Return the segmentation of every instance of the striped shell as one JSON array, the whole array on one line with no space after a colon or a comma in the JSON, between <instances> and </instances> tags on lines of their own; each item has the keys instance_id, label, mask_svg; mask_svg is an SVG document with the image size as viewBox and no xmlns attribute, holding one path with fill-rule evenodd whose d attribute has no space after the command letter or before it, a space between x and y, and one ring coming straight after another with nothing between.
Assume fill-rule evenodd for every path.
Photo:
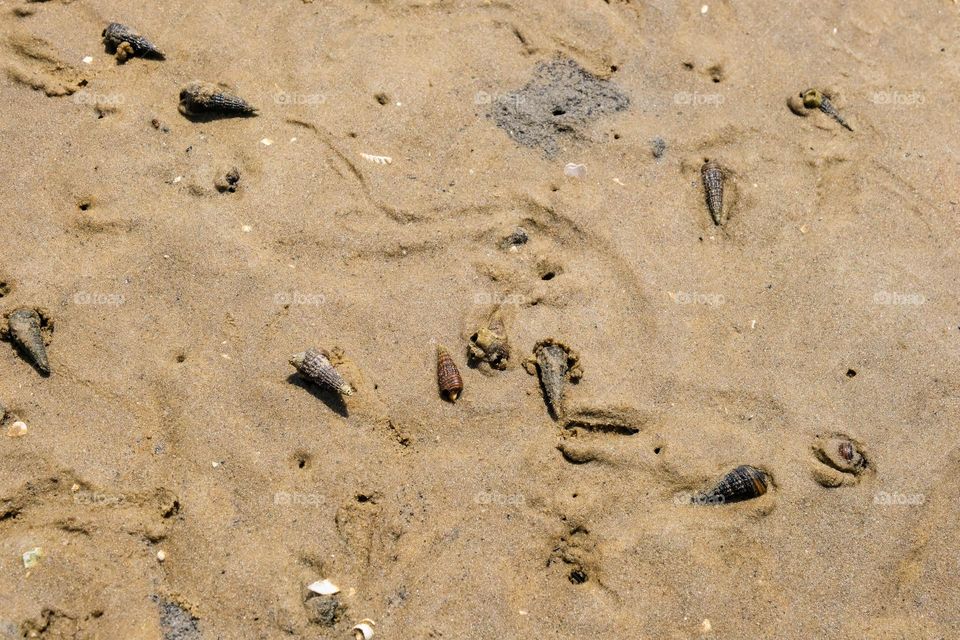
<instances>
[{"instance_id":1,"label":"striped shell","mask_svg":"<svg viewBox=\"0 0 960 640\"><path fill-rule=\"evenodd\" d=\"M183 88L180 93L180 111L185 115L217 114L225 116L241 116L256 115L257 109L238 96L232 95L216 85L204 82L194 81Z\"/></svg>"},{"instance_id":2,"label":"striped shell","mask_svg":"<svg viewBox=\"0 0 960 640\"><path fill-rule=\"evenodd\" d=\"M105 44L112 50L116 50L124 43L128 43L134 55L144 57L153 57L161 59L165 57L163 52L145 38L125 25L118 23L110 23L102 33L102 37Z\"/></svg>"},{"instance_id":3,"label":"striped shell","mask_svg":"<svg viewBox=\"0 0 960 640\"><path fill-rule=\"evenodd\" d=\"M461 376L447 349L442 346L438 345L437 350L437 371L438 383L441 394L443 396L451 402L456 402L463 389L463 384Z\"/></svg>"},{"instance_id":4,"label":"striped shell","mask_svg":"<svg viewBox=\"0 0 960 640\"><path fill-rule=\"evenodd\" d=\"M701 168L702 178L705 190L708 209L715 224L719 226L723 223L723 207L724 175L722 170L718 164L712 160L708 160Z\"/></svg>"},{"instance_id":5,"label":"striped shell","mask_svg":"<svg viewBox=\"0 0 960 640\"><path fill-rule=\"evenodd\" d=\"M33 363L42 374L49 375L50 369L43 336L41 330L43 323L41 316L34 308L19 308L10 313L7 317L7 323L6 336L29 362Z\"/></svg>"},{"instance_id":6,"label":"striped shell","mask_svg":"<svg viewBox=\"0 0 960 640\"><path fill-rule=\"evenodd\" d=\"M350 384L338 373L329 360L329 355L326 351L310 347L307 351L292 356L289 361L298 371L301 375L320 386L347 396L353 395L354 391Z\"/></svg>"},{"instance_id":7,"label":"striped shell","mask_svg":"<svg viewBox=\"0 0 960 640\"><path fill-rule=\"evenodd\" d=\"M694 502L701 504L719 504L732 503L751 499L764 495L768 489L769 479L764 471L748 465L741 465L729 472L709 491L698 494L694 497Z\"/></svg>"}]
</instances>

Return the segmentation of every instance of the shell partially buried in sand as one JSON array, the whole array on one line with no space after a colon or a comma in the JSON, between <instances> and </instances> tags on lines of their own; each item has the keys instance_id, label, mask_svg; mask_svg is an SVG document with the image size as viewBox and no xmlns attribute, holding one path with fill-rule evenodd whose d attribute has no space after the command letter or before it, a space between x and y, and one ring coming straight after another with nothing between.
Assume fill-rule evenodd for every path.
<instances>
[{"instance_id":1,"label":"shell partially buried in sand","mask_svg":"<svg viewBox=\"0 0 960 640\"><path fill-rule=\"evenodd\" d=\"M740 465L729 472L715 484L712 488L693 496L692 502L696 504L712 505L734 503L752 499L762 496L767 492L770 481L768 474L764 471L749 465Z\"/></svg>"},{"instance_id":2,"label":"shell partially buried in sand","mask_svg":"<svg viewBox=\"0 0 960 640\"><path fill-rule=\"evenodd\" d=\"M483 324L470 338L469 354L472 362L477 363L487 363L492 369L506 370L510 356L510 347L507 335L505 318L499 309L495 309Z\"/></svg>"},{"instance_id":3,"label":"shell partially buried in sand","mask_svg":"<svg viewBox=\"0 0 960 640\"><path fill-rule=\"evenodd\" d=\"M579 354L567 345L553 338L548 338L538 342L534 347L533 356L524 363L526 370L532 375L539 373L540 380L543 388L545 400L552 416L556 419L561 419L564 415L563 403L566 385L570 382L578 382L583 374L582 368L579 363Z\"/></svg>"},{"instance_id":4,"label":"shell partially buried in sand","mask_svg":"<svg viewBox=\"0 0 960 640\"><path fill-rule=\"evenodd\" d=\"M7 324L2 331L2 337L12 343L17 349L25 360L32 363L44 375L50 375L50 368L46 348L45 334L49 334L53 329L53 323L49 315L43 309L25 308L19 308L7 314Z\"/></svg>"},{"instance_id":5,"label":"shell partially buried in sand","mask_svg":"<svg viewBox=\"0 0 960 640\"><path fill-rule=\"evenodd\" d=\"M289 362L302 376L321 387L334 391L346 396L351 396L354 392L352 387L337 371L330 362L330 356L327 351L315 348L309 348L304 352L291 356Z\"/></svg>"},{"instance_id":6,"label":"shell partially buried in sand","mask_svg":"<svg viewBox=\"0 0 960 640\"><path fill-rule=\"evenodd\" d=\"M844 434L831 434L816 437L812 445L813 460L811 471L814 479L822 486L830 488L856 485L865 473L872 471L872 467L863 451L863 446Z\"/></svg>"}]
</instances>

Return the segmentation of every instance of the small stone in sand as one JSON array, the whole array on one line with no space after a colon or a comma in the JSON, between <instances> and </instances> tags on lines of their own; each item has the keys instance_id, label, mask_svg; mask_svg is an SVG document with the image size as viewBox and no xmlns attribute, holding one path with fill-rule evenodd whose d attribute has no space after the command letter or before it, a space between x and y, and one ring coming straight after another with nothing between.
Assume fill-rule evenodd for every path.
<instances>
[{"instance_id":1,"label":"small stone in sand","mask_svg":"<svg viewBox=\"0 0 960 640\"><path fill-rule=\"evenodd\" d=\"M20 437L25 436L28 432L28 427L24 422L20 421L16 421L7 426L7 436L12 437Z\"/></svg>"},{"instance_id":2,"label":"small stone in sand","mask_svg":"<svg viewBox=\"0 0 960 640\"><path fill-rule=\"evenodd\" d=\"M564 168L564 172L565 176L570 177L583 178L586 174L586 169L585 165L578 164L572 163L568 163Z\"/></svg>"},{"instance_id":3,"label":"small stone in sand","mask_svg":"<svg viewBox=\"0 0 960 640\"><path fill-rule=\"evenodd\" d=\"M651 141L653 156L657 159L662 158L665 153L666 149L666 142L662 137L658 136Z\"/></svg>"},{"instance_id":4,"label":"small stone in sand","mask_svg":"<svg viewBox=\"0 0 960 640\"><path fill-rule=\"evenodd\" d=\"M159 550L156 555L157 561L162 563L163 562L164 562L166 558L166 554L163 550Z\"/></svg>"},{"instance_id":5,"label":"small stone in sand","mask_svg":"<svg viewBox=\"0 0 960 640\"><path fill-rule=\"evenodd\" d=\"M23 564L25 568L29 569L37 565L43 554L41 547L36 547L23 553L22 558Z\"/></svg>"}]
</instances>

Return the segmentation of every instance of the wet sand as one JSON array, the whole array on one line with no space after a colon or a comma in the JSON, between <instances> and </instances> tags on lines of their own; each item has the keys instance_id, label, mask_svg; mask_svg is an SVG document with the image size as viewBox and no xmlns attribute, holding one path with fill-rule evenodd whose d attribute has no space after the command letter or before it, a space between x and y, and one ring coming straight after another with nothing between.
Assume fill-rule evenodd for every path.
<instances>
[{"instance_id":1,"label":"wet sand","mask_svg":"<svg viewBox=\"0 0 960 640\"><path fill-rule=\"evenodd\" d=\"M47 346L52 374L44 378L7 343L0 343L0 401L10 414L0 432L0 638L351 638L351 626L369 617L379 638L951 638L960 635L956 509L960 500L958 234L958 6L951 1L858 3L674 2L364 1L134 2L14 0L0 4L2 230L0 241L0 312L41 307L55 320ZM584 377L565 391L565 417L550 416L539 381L522 364L545 337L576 349ZM177 110L180 88L196 79L222 84L260 109L251 118L187 119ZM689 498L738 465L754 465L770 476L766 494L737 504L690 505ZM357 393L343 399L298 378L288 359L313 344L327 349ZM468 363L469 341L495 311L503 315L511 351L504 370ZM167 59L116 61L99 40L111 20L132 26L160 47ZM814 449L828 435L853 440L870 466L858 475L835 476ZM707 209L700 168L707 157L724 167L726 220L716 226ZM448 346L466 385L455 405L437 393L436 343ZM853 132L818 110L795 116L786 101L811 87L826 90ZM327 577L341 587L335 605L310 595L306 585ZM15 419L29 426L26 436L5 435ZM586 166L582 179L563 174L568 162ZM27 569L22 554L39 546L42 557ZM528 242L504 242L519 226Z\"/></svg>"}]
</instances>

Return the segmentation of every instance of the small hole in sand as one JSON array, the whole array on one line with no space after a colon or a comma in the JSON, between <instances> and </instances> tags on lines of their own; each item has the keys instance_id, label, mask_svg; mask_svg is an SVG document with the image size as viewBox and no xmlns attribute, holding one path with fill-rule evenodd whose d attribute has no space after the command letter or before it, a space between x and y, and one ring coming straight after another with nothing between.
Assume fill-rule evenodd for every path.
<instances>
[{"instance_id":1,"label":"small hole in sand","mask_svg":"<svg viewBox=\"0 0 960 640\"><path fill-rule=\"evenodd\" d=\"M560 187L556 185L551 185L551 191L554 192L559 191L559 189Z\"/></svg>"},{"instance_id":2,"label":"small hole in sand","mask_svg":"<svg viewBox=\"0 0 960 640\"><path fill-rule=\"evenodd\" d=\"M352 131L347 133L348 137L353 138L357 138L357 133Z\"/></svg>"},{"instance_id":3,"label":"small hole in sand","mask_svg":"<svg viewBox=\"0 0 960 640\"><path fill-rule=\"evenodd\" d=\"M654 452L657 456L658 455L661 453L662 449L662 447L658 447L660 446L654 448Z\"/></svg>"},{"instance_id":4,"label":"small hole in sand","mask_svg":"<svg viewBox=\"0 0 960 640\"><path fill-rule=\"evenodd\" d=\"M541 277L542 280L547 281L551 280L556 276L555 272L551 271L547 271L549 272L544 273Z\"/></svg>"},{"instance_id":5,"label":"small hole in sand","mask_svg":"<svg viewBox=\"0 0 960 640\"><path fill-rule=\"evenodd\" d=\"M619 140L620 138L621 137L619 133L615 133L613 137L614 137L615 140Z\"/></svg>"},{"instance_id":6,"label":"small hole in sand","mask_svg":"<svg viewBox=\"0 0 960 640\"><path fill-rule=\"evenodd\" d=\"M78 208L82 211L86 211L90 209L93 204L92 199L88 198L81 198L77 204Z\"/></svg>"},{"instance_id":7,"label":"small hole in sand","mask_svg":"<svg viewBox=\"0 0 960 640\"><path fill-rule=\"evenodd\" d=\"M0 281L0 298L1 298L9 294L11 290L11 286L5 281Z\"/></svg>"},{"instance_id":8,"label":"small hole in sand","mask_svg":"<svg viewBox=\"0 0 960 640\"><path fill-rule=\"evenodd\" d=\"M555 108L552 112L552 115L556 116L560 116L565 115L566 111L564 109L557 107L559 108Z\"/></svg>"},{"instance_id":9,"label":"small hole in sand","mask_svg":"<svg viewBox=\"0 0 960 640\"><path fill-rule=\"evenodd\" d=\"M369 501L370 501L370 496L363 494L358 494L356 497L356 501L359 503L365 503Z\"/></svg>"},{"instance_id":10,"label":"small hole in sand","mask_svg":"<svg viewBox=\"0 0 960 640\"><path fill-rule=\"evenodd\" d=\"M185 362L186 358L186 354L181 353L176 356L176 361L177 363L181 363Z\"/></svg>"},{"instance_id":11,"label":"small hole in sand","mask_svg":"<svg viewBox=\"0 0 960 640\"><path fill-rule=\"evenodd\" d=\"M387 105L390 100L386 94L381 92L374 95L377 102L381 105Z\"/></svg>"},{"instance_id":12,"label":"small hole in sand","mask_svg":"<svg viewBox=\"0 0 960 640\"><path fill-rule=\"evenodd\" d=\"M847 377L851 378L856 377L857 373L856 371L852 369L848 369L846 373Z\"/></svg>"},{"instance_id":13,"label":"small hole in sand","mask_svg":"<svg viewBox=\"0 0 960 640\"><path fill-rule=\"evenodd\" d=\"M618 66L616 65L611 65L610 67L610 71L613 72L617 72L618 70Z\"/></svg>"},{"instance_id":14,"label":"small hole in sand","mask_svg":"<svg viewBox=\"0 0 960 640\"><path fill-rule=\"evenodd\" d=\"M298 453L295 458L296 464L298 469L303 469L307 467L310 461L310 456L305 453Z\"/></svg>"},{"instance_id":15,"label":"small hole in sand","mask_svg":"<svg viewBox=\"0 0 960 640\"><path fill-rule=\"evenodd\" d=\"M576 584L582 584L588 580L586 572L579 568L571 571L569 575L569 579L571 583Z\"/></svg>"}]
</instances>

